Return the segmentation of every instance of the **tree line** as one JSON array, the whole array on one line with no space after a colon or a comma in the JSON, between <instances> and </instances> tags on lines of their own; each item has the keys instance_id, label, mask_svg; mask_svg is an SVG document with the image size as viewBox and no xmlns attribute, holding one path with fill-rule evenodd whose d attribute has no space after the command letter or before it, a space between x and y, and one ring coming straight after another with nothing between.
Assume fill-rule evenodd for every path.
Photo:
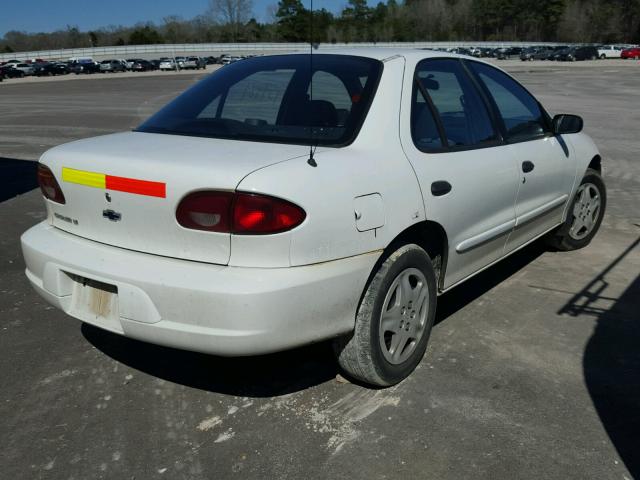
<instances>
[{"instance_id":1,"label":"tree line","mask_svg":"<svg viewBox=\"0 0 640 480\"><path fill-rule=\"evenodd\" d=\"M0 40L0 51L9 52L100 46L173 43L246 42L306 42L312 39L314 43L413 41L539 41L593 43L640 43L640 0L538 0L534 3L529 0L387 0L370 5L366 0L349 0L341 12L333 13L321 7L311 13L300 0L282 0L268 8L267 20L260 22L252 17L252 0L211 0L207 12L192 19L170 16L158 24L148 23L128 27L112 26L90 31L82 31L74 26L48 33L7 32Z\"/></svg>"}]
</instances>

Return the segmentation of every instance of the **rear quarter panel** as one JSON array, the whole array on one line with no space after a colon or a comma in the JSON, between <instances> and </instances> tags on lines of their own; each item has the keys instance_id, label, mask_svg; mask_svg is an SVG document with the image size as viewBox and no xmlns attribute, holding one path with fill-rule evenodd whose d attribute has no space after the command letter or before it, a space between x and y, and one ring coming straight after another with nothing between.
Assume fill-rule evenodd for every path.
<instances>
[{"instance_id":1,"label":"rear quarter panel","mask_svg":"<svg viewBox=\"0 0 640 480\"><path fill-rule=\"evenodd\" d=\"M384 71L374 100L361 130L354 143L346 147L318 149L315 155L317 167L310 166L304 158L291 160L253 172L241 181L237 189L277 196L291 201L301 206L308 213L304 223L289 233L289 255L285 262L282 238L250 237L232 237L231 265L243 265L248 258L255 262L258 256L269 259L267 263L271 266L288 264L294 266L324 262L384 249L397 235L410 226L425 219L423 200L415 174L401 147L399 139L399 120L405 59L398 57L385 63ZM373 193L381 194L384 211L384 225L378 228L361 232L356 228L354 198Z\"/></svg>"}]
</instances>

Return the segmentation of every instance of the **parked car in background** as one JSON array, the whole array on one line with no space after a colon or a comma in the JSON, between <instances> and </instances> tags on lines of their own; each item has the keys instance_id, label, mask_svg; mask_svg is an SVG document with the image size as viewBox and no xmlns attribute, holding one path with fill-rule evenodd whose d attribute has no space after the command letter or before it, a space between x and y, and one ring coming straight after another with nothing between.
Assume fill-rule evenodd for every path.
<instances>
[{"instance_id":1,"label":"parked car in background","mask_svg":"<svg viewBox=\"0 0 640 480\"><path fill-rule=\"evenodd\" d=\"M591 46L582 46L578 47L573 47L566 50L560 55L559 60L564 61L574 61L595 60L599 58L598 51L595 47Z\"/></svg>"},{"instance_id":2,"label":"parked car in background","mask_svg":"<svg viewBox=\"0 0 640 480\"><path fill-rule=\"evenodd\" d=\"M568 48L567 46L557 45L558 46L549 47L541 50L534 55L534 60L558 60L554 56Z\"/></svg>"},{"instance_id":3,"label":"parked car in background","mask_svg":"<svg viewBox=\"0 0 640 480\"><path fill-rule=\"evenodd\" d=\"M530 61L534 60L534 55L540 51L542 47L527 47L522 50L520 54L520 59L523 61Z\"/></svg>"},{"instance_id":4,"label":"parked car in background","mask_svg":"<svg viewBox=\"0 0 640 480\"><path fill-rule=\"evenodd\" d=\"M522 47L510 47L504 48L499 49L496 58L500 60L509 59L516 57L519 57L523 49Z\"/></svg>"},{"instance_id":5,"label":"parked car in background","mask_svg":"<svg viewBox=\"0 0 640 480\"><path fill-rule=\"evenodd\" d=\"M7 64L9 65L4 65L0 67L0 72L2 72L3 77L6 78L21 78L25 76L25 73L21 70L14 68L14 64Z\"/></svg>"},{"instance_id":6,"label":"parked car in background","mask_svg":"<svg viewBox=\"0 0 640 480\"><path fill-rule=\"evenodd\" d=\"M556 61L560 61L562 57L572 49L572 47L568 47L564 46L566 47L559 48L550 53L548 60Z\"/></svg>"},{"instance_id":7,"label":"parked car in background","mask_svg":"<svg viewBox=\"0 0 640 480\"><path fill-rule=\"evenodd\" d=\"M68 63L64 62L55 62L54 61L52 69L53 68L54 75L65 75L70 73L70 68Z\"/></svg>"},{"instance_id":8,"label":"parked car in background","mask_svg":"<svg viewBox=\"0 0 640 480\"><path fill-rule=\"evenodd\" d=\"M486 47L482 47L483 59L484 58L494 58L496 54L496 48Z\"/></svg>"},{"instance_id":9,"label":"parked car in background","mask_svg":"<svg viewBox=\"0 0 640 480\"><path fill-rule=\"evenodd\" d=\"M195 56L186 57L181 66L182 69L206 69L206 62L199 57Z\"/></svg>"},{"instance_id":10,"label":"parked car in background","mask_svg":"<svg viewBox=\"0 0 640 480\"><path fill-rule=\"evenodd\" d=\"M71 71L77 75L82 74L92 74L100 72L100 65L92 60L86 59L81 59L72 61L70 67Z\"/></svg>"},{"instance_id":11,"label":"parked car in background","mask_svg":"<svg viewBox=\"0 0 640 480\"><path fill-rule=\"evenodd\" d=\"M48 150L39 160L38 177L48 217L21 237L27 279L45 300L75 318L117 334L172 347L231 357L264 354L331 339L338 363L351 377L376 386L392 386L407 377L422 360L436 316L437 296L539 238L559 250L576 250L589 244L599 229L607 204L598 148L582 130L583 120L575 115L549 115L534 96L505 71L475 59L413 49L351 49L313 55L313 69L322 75L309 75L310 54L274 55L245 60L206 77L133 131L77 141ZM308 98L312 78L314 97Z\"/></svg>"},{"instance_id":12,"label":"parked car in background","mask_svg":"<svg viewBox=\"0 0 640 480\"><path fill-rule=\"evenodd\" d=\"M178 56L176 57L175 58L175 62L177 66L178 69L182 69L186 60L186 57L184 56Z\"/></svg>"},{"instance_id":13,"label":"parked car in background","mask_svg":"<svg viewBox=\"0 0 640 480\"><path fill-rule=\"evenodd\" d=\"M34 67L26 63L21 63L17 64L12 64L14 69L24 72L24 76L29 76L34 75L35 70Z\"/></svg>"},{"instance_id":14,"label":"parked car in background","mask_svg":"<svg viewBox=\"0 0 640 480\"><path fill-rule=\"evenodd\" d=\"M54 68L54 64L47 62L40 62L36 63L31 64L34 70L33 76L51 76L55 75Z\"/></svg>"},{"instance_id":15,"label":"parked car in background","mask_svg":"<svg viewBox=\"0 0 640 480\"><path fill-rule=\"evenodd\" d=\"M132 65L131 70L135 72L151 71L157 69L155 65L151 62L143 59L137 59L133 61Z\"/></svg>"},{"instance_id":16,"label":"parked car in background","mask_svg":"<svg viewBox=\"0 0 640 480\"><path fill-rule=\"evenodd\" d=\"M124 61L126 69L130 71L133 69L133 66L135 62L139 60L140 59L128 59Z\"/></svg>"},{"instance_id":17,"label":"parked car in background","mask_svg":"<svg viewBox=\"0 0 640 480\"><path fill-rule=\"evenodd\" d=\"M620 58L623 50L623 47L615 45L603 45L598 47L597 48L599 57L602 59L611 58Z\"/></svg>"},{"instance_id":18,"label":"parked car in background","mask_svg":"<svg viewBox=\"0 0 640 480\"><path fill-rule=\"evenodd\" d=\"M106 73L125 72L127 69L125 65L119 60L112 59L110 60L103 60L100 64L100 73Z\"/></svg>"},{"instance_id":19,"label":"parked car in background","mask_svg":"<svg viewBox=\"0 0 640 480\"><path fill-rule=\"evenodd\" d=\"M178 69L176 62L172 59L168 58L162 58L161 60L160 58L159 68L161 71L176 70Z\"/></svg>"},{"instance_id":20,"label":"parked car in background","mask_svg":"<svg viewBox=\"0 0 640 480\"><path fill-rule=\"evenodd\" d=\"M621 58L624 59L640 59L640 47L631 47L633 48L628 48L623 50L621 53Z\"/></svg>"}]
</instances>

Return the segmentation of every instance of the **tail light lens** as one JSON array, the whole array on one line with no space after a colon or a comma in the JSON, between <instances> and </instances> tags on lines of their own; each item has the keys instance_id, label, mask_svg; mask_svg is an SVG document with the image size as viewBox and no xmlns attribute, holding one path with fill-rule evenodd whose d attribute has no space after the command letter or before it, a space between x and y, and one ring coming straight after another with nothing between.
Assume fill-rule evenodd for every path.
<instances>
[{"instance_id":1,"label":"tail light lens","mask_svg":"<svg viewBox=\"0 0 640 480\"><path fill-rule=\"evenodd\" d=\"M197 192L189 195L181 201L176 212L176 217L179 224L185 228L209 231L214 232L230 232L231 220L230 211L233 201L234 194L231 192L220 192L206 191L204 192Z\"/></svg>"},{"instance_id":2,"label":"tail light lens","mask_svg":"<svg viewBox=\"0 0 640 480\"><path fill-rule=\"evenodd\" d=\"M216 232L249 235L273 234L288 231L300 225L306 217L304 210L298 206L285 200L265 195L233 192L204 191L191 194L184 198L177 207L176 218L179 224L185 228Z\"/></svg>"},{"instance_id":3,"label":"tail light lens","mask_svg":"<svg viewBox=\"0 0 640 480\"><path fill-rule=\"evenodd\" d=\"M273 234L290 230L301 224L307 216L303 209L288 201L264 195L241 193L237 193L234 204L233 213L233 233L240 234Z\"/></svg>"},{"instance_id":4,"label":"tail light lens","mask_svg":"<svg viewBox=\"0 0 640 480\"><path fill-rule=\"evenodd\" d=\"M37 175L39 186L44 197L54 202L61 204L65 204L66 202L64 195L55 177L50 169L46 166L42 164L38 164Z\"/></svg>"}]
</instances>

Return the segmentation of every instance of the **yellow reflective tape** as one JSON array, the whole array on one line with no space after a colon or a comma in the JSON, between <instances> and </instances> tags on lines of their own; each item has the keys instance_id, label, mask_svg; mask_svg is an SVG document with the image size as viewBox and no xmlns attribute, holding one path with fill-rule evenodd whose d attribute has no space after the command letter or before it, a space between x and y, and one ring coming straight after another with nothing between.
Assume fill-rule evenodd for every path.
<instances>
[{"instance_id":1,"label":"yellow reflective tape","mask_svg":"<svg viewBox=\"0 0 640 480\"><path fill-rule=\"evenodd\" d=\"M65 182L74 183L91 187L104 189L106 186L106 174L84 171L63 167L62 172L62 180Z\"/></svg>"}]
</instances>

